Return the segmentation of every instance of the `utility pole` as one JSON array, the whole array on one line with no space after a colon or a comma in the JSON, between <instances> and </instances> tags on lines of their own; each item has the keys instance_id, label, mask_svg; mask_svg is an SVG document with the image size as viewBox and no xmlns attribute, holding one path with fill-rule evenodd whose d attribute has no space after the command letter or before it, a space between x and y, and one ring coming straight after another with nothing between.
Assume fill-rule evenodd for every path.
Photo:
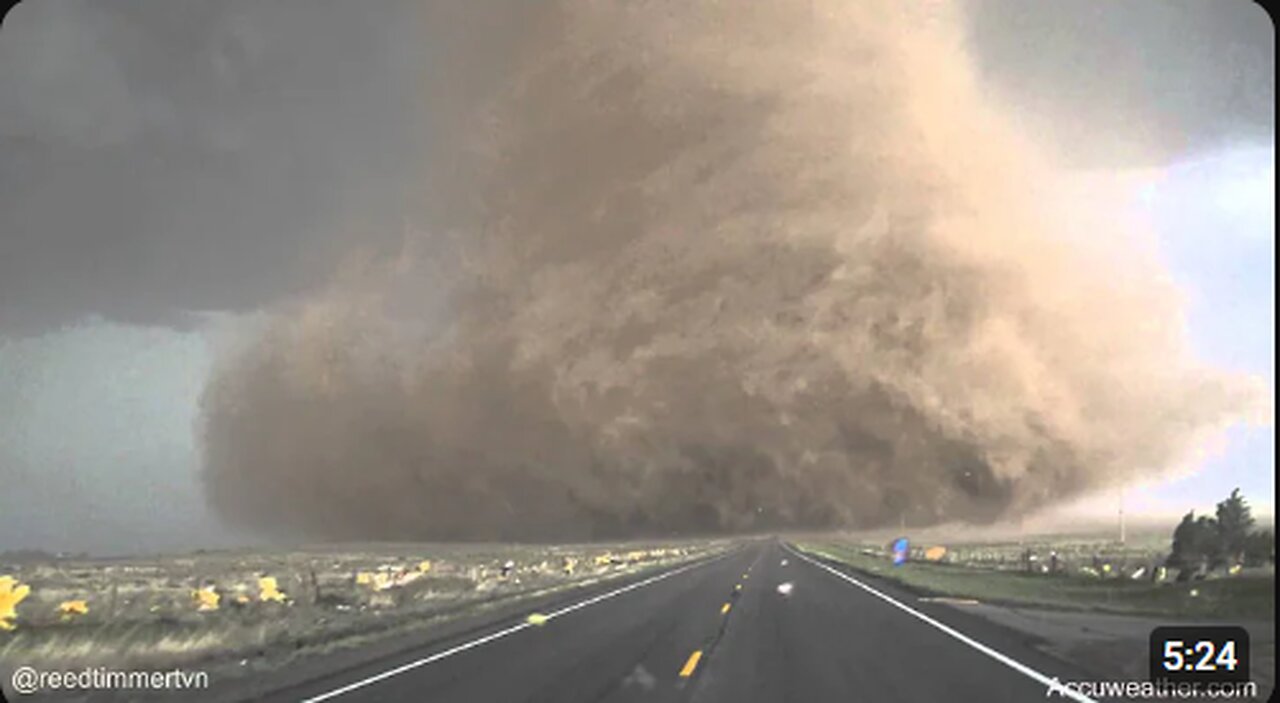
<instances>
[{"instance_id":1,"label":"utility pole","mask_svg":"<svg viewBox=\"0 0 1280 703\"><path fill-rule=\"evenodd\" d=\"M1123 546L1126 541L1126 532L1124 506L1124 487L1122 484L1119 490L1119 508L1118 512L1119 526L1119 543Z\"/></svg>"}]
</instances>

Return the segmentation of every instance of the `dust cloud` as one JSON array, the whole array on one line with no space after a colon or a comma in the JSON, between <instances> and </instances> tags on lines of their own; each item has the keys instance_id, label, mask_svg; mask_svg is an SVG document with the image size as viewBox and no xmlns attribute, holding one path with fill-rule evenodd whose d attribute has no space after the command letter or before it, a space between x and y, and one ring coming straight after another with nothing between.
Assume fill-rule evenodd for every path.
<instances>
[{"instance_id":1,"label":"dust cloud","mask_svg":"<svg viewBox=\"0 0 1280 703\"><path fill-rule=\"evenodd\" d=\"M201 431L209 501L229 521L270 531L336 539L558 540L888 524L986 523L1020 515L1131 479L1168 472L1215 432L1267 404L1258 385L1197 364L1184 338L1179 297L1142 228L1115 203L1056 172L975 81L953 5L843 2L564 2L531 4L437 3L423 31L434 56L421 81L434 110L423 200L431 214L394 257L356 249L325 290L277 307L253 336L225 354L204 393Z\"/></svg>"}]
</instances>

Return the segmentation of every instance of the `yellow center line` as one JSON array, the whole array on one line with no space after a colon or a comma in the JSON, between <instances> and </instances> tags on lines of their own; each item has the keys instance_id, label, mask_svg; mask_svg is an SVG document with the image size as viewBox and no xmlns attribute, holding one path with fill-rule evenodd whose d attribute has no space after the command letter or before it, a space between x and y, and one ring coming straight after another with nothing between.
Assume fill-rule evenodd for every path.
<instances>
[{"instance_id":1,"label":"yellow center line","mask_svg":"<svg viewBox=\"0 0 1280 703\"><path fill-rule=\"evenodd\" d=\"M724 603L721 609L721 614L725 614L730 611L731 604L727 602L725 603Z\"/></svg>"},{"instance_id":2,"label":"yellow center line","mask_svg":"<svg viewBox=\"0 0 1280 703\"><path fill-rule=\"evenodd\" d=\"M692 676L701 658L702 654L702 650L695 650L690 656L681 670L679 674L680 677L685 678Z\"/></svg>"}]
</instances>

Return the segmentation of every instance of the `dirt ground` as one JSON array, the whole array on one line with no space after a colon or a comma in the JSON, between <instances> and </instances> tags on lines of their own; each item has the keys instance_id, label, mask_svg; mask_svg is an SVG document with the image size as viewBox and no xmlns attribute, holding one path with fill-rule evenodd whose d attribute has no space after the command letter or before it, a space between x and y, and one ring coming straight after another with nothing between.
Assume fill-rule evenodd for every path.
<instances>
[{"instance_id":1,"label":"dirt ground","mask_svg":"<svg viewBox=\"0 0 1280 703\"><path fill-rule=\"evenodd\" d=\"M1100 679L1142 681L1148 678L1148 639L1152 629L1172 623L1157 618L977 604L973 605L953 605L1029 635L1041 642L1039 646L1046 651L1096 672ZM1275 686L1275 621L1241 620L1230 622L1215 620L1200 623L1180 621L1176 624L1241 625L1249 632L1251 649L1250 676L1258 685L1261 700L1267 700Z\"/></svg>"}]
</instances>

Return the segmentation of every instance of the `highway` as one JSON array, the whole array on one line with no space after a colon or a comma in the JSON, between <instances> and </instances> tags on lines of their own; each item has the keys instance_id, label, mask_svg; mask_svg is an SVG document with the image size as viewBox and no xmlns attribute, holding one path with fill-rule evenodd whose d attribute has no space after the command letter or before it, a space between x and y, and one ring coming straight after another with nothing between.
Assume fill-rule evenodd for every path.
<instances>
[{"instance_id":1,"label":"highway","mask_svg":"<svg viewBox=\"0 0 1280 703\"><path fill-rule=\"evenodd\" d=\"M541 611L533 622L520 616L380 661L324 676L274 694L269 700L354 703L382 701L483 702L673 701L707 703L855 701L875 702L1072 700L1062 695L1047 696L1049 680L1085 678L1065 665L1040 653L1013 634L947 605L928 602L800 555L779 542L755 542L720 557L603 588ZM780 584L790 584L789 594L779 592Z\"/></svg>"}]
</instances>

